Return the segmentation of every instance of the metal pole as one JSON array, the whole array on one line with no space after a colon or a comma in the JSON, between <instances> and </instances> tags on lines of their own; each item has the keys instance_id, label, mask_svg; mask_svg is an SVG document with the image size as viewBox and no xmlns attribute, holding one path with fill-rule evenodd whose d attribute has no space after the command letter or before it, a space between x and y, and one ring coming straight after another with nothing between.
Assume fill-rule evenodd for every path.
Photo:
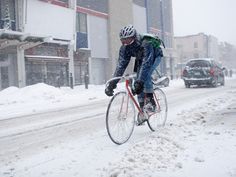
<instances>
[{"instance_id":1,"label":"metal pole","mask_svg":"<svg viewBox=\"0 0 236 177\"><path fill-rule=\"evenodd\" d=\"M84 76L85 88L88 89L89 78L88 74L85 74Z\"/></svg>"},{"instance_id":2,"label":"metal pole","mask_svg":"<svg viewBox=\"0 0 236 177\"><path fill-rule=\"evenodd\" d=\"M150 25L149 20L149 11L148 2L149 1L145 0L146 14L147 28L147 33L149 33L149 26L150 28L149 23Z\"/></svg>"},{"instance_id":3,"label":"metal pole","mask_svg":"<svg viewBox=\"0 0 236 177\"><path fill-rule=\"evenodd\" d=\"M71 72L70 75L70 86L73 90L73 77Z\"/></svg>"},{"instance_id":4,"label":"metal pole","mask_svg":"<svg viewBox=\"0 0 236 177\"><path fill-rule=\"evenodd\" d=\"M160 17L161 21L161 37L163 42L165 43L164 29L163 14L163 9L162 0L160 0L160 15L161 19ZM162 74L166 74L166 67L165 62L163 59L160 64L161 75Z\"/></svg>"}]
</instances>

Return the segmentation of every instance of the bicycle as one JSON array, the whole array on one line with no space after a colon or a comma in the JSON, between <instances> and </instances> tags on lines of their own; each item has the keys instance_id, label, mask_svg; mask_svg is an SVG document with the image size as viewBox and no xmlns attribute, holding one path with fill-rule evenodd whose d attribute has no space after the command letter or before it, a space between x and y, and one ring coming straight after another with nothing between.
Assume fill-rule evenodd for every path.
<instances>
[{"instance_id":1,"label":"bicycle","mask_svg":"<svg viewBox=\"0 0 236 177\"><path fill-rule=\"evenodd\" d=\"M154 112L150 112L144 107L142 111L132 92L132 84L135 76L125 75L127 76L115 77L107 81L107 85L111 80L124 79L125 81L125 91L120 91L113 95L108 105L106 115L106 128L109 136L112 141L116 144L120 145L128 141L132 134L136 123L136 119L140 118L138 116L142 116L143 122L147 122L148 126L151 131L155 131L159 128L165 125L168 109L167 105L167 101L165 93L158 87L154 88L153 96L155 101L156 107ZM135 106L138 111L137 118L136 117Z\"/></svg>"}]
</instances>

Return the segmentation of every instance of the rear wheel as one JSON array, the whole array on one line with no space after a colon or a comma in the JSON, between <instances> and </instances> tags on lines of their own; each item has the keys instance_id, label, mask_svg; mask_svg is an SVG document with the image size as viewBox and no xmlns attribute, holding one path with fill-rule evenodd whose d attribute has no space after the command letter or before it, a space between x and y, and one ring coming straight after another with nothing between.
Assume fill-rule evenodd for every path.
<instances>
[{"instance_id":1,"label":"rear wheel","mask_svg":"<svg viewBox=\"0 0 236 177\"><path fill-rule=\"evenodd\" d=\"M167 114L168 108L166 96L164 92L161 89L157 88L156 88L153 95L155 100L156 105L156 109L154 113L151 113L147 121L149 127L152 131L156 131L157 130L161 127L164 126L167 118Z\"/></svg>"},{"instance_id":2,"label":"rear wheel","mask_svg":"<svg viewBox=\"0 0 236 177\"><path fill-rule=\"evenodd\" d=\"M119 145L125 143L130 137L133 131L135 123L135 112L134 105L132 101L126 92L117 92L112 98L108 106L106 114L106 127L108 134L110 138L114 143Z\"/></svg>"},{"instance_id":3,"label":"rear wheel","mask_svg":"<svg viewBox=\"0 0 236 177\"><path fill-rule=\"evenodd\" d=\"M223 87L225 84L225 80L223 76L221 84Z\"/></svg>"}]
</instances>

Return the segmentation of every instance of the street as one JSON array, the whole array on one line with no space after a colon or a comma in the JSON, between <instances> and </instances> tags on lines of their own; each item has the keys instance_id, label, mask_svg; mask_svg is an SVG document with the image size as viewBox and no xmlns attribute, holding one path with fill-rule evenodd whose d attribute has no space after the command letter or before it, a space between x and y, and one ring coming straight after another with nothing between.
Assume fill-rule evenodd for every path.
<instances>
[{"instance_id":1,"label":"street","mask_svg":"<svg viewBox=\"0 0 236 177\"><path fill-rule=\"evenodd\" d=\"M85 104L81 106L69 108L65 108L59 111L47 112L39 114L18 117L0 120L0 176L7 177L13 176L17 177L58 176L92 176L105 175L114 169L114 163L124 159L124 154L129 154L130 149L152 137L157 138L158 132L152 133L147 126L136 127L132 136L126 144L118 146L111 142L106 132L105 125L105 118L106 108L110 98L96 100L93 104ZM204 108L209 107L209 113L220 111L236 102L235 98L236 92L236 84L235 79L227 80L225 87L220 86L216 88L194 88L186 89L183 84L175 85L163 89L166 94L168 102L168 115L166 127L158 133L169 131L172 132L171 128L176 129L173 125L178 124L177 120L185 118L190 112L208 115L208 110ZM236 121L232 117L231 120L235 126ZM224 120L225 126L229 124ZM174 154L178 155L180 150ZM236 131L234 127L234 135Z\"/></svg>"}]
</instances>

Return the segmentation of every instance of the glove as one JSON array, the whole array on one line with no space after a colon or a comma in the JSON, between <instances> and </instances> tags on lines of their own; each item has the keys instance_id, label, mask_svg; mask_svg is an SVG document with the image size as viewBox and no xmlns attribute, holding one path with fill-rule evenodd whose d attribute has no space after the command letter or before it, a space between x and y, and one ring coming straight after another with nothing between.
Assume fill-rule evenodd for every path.
<instances>
[{"instance_id":1,"label":"glove","mask_svg":"<svg viewBox=\"0 0 236 177\"><path fill-rule=\"evenodd\" d=\"M142 93L144 88L144 84L143 81L137 80L134 82L134 86L133 93L138 94Z\"/></svg>"},{"instance_id":2,"label":"glove","mask_svg":"<svg viewBox=\"0 0 236 177\"><path fill-rule=\"evenodd\" d=\"M115 83L111 82L110 82L106 88L105 90L105 94L108 96L113 96L114 92L113 90L117 87Z\"/></svg>"}]
</instances>

